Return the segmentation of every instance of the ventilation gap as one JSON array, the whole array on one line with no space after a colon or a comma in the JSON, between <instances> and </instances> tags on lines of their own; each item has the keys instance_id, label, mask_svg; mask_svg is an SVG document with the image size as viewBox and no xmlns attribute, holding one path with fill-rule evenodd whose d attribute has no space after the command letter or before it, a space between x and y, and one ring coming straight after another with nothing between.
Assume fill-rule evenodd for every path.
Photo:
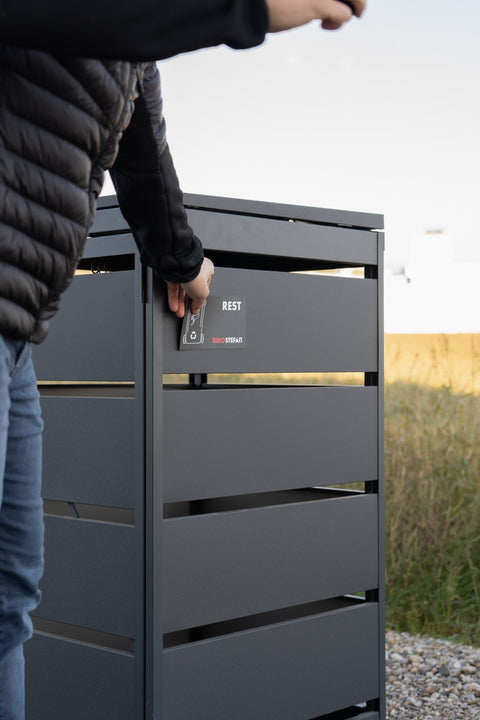
<instances>
[{"instance_id":1,"label":"ventilation gap","mask_svg":"<svg viewBox=\"0 0 480 720\"><path fill-rule=\"evenodd\" d=\"M366 492L366 488L367 482L360 481L358 482L352 482L341 484L324 485L316 487L315 489L320 490L334 490L340 496L343 494L348 495L359 494L363 494Z\"/></svg>"},{"instance_id":2,"label":"ventilation gap","mask_svg":"<svg viewBox=\"0 0 480 720\"><path fill-rule=\"evenodd\" d=\"M59 639L78 642L84 644L125 653L129 655L134 655L134 640L126 637L114 635L93 630L56 621L34 616L32 619L35 633L46 635Z\"/></svg>"},{"instance_id":3,"label":"ventilation gap","mask_svg":"<svg viewBox=\"0 0 480 720\"><path fill-rule=\"evenodd\" d=\"M375 712L371 712L368 707L368 701L350 707L324 715L313 718L310 720L378 720L378 714Z\"/></svg>"},{"instance_id":4,"label":"ventilation gap","mask_svg":"<svg viewBox=\"0 0 480 720\"><path fill-rule=\"evenodd\" d=\"M345 266L339 267L332 266L325 269L307 270L294 271L292 274L312 275L333 277L340 278L365 279L366 275L365 270L365 266Z\"/></svg>"},{"instance_id":5,"label":"ventilation gap","mask_svg":"<svg viewBox=\"0 0 480 720\"><path fill-rule=\"evenodd\" d=\"M79 519L100 522L133 526L135 525L135 513L134 509L119 508L66 501L61 501L46 499L44 501L44 515L50 516Z\"/></svg>"},{"instance_id":6,"label":"ventilation gap","mask_svg":"<svg viewBox=\"0 0 480 720\"><path fill-rule=\"evenodd\" d=\"M75 275L96 274L101 274L120 271L133 270L135 266L135 254L125 254L123 255L101 256L102 257L86 258L82 259L78 264Z\"/></svg>"},{"instance_id":7,"label":"ventilation gap","mask_svg":"<svg viewBox=\"0 0 480 720\"><path fill-rule=\"evenodd\" d=\"M207 379L202 375L203 380L198 380L194 386L196 388L213 389L243 387L298 387L361 386L368 384L365 379L367 374L371 375L373 373L357 372L302 373L248 373L208 374ZM193 387L192 380L193 375L183 374L166 374L162 377L167 390L171 387Z\"/></svg>"},{"instance_id":8,"label":"ventilation gap","mask_svg":"<svg viewBox=\"0 0 480 720\"><path fill-rule=\"evenodd\" d=\"M325 488L303 488L305 489L238 495L229 497L213 498L180 502L164 503L164 519L170 519L195 515L216 513L220 512L224 513L247 509L256 509L265 507L308 502L316 502L358 494L350 491Z\"/></svg>"},{"instance_id":9,"label":"ventilation gap","mask_svg":"<svg viewBox=\"0 0 480 720\"><path fill-rule=\"evenodd\" d=\"M164 648L168 648L223 636L228 634L241 632L266 626L317 615L341 609L345 609L364 603L360 598L344 596L320 601L254 615L174 632L164 634Z\"/></svg>"},{"instance_id":10,"label":"ventilation gap","mask_svg":"<svg viewBox=\"0 0 480 720\"><path fill-rule=\"evenodd\" d=\"M131 382L114 383L102 382L95 383L91 382L57 381L39 381L38 387L41 397L79 397L102 398L112 398L116 399L129 398L135 399L135 384Z\"/></svg>"},{"instance_id":11,"label":"ventilation gap","mask_svg":"<svg viewBox=\"0 0 480 720\"><path fill-rule=\"evenodd\" d=\"M317 259L302 258L285 256L275 256L258 253L244 253L214 250L209 249L207 254L216 267L234 268L238 269L298 273L311 273L316 274L327 271L336 272L343 270L347 272L357 270L362 271L363 267L337 261L324 261Z\"/></svg>"}]
</instances>

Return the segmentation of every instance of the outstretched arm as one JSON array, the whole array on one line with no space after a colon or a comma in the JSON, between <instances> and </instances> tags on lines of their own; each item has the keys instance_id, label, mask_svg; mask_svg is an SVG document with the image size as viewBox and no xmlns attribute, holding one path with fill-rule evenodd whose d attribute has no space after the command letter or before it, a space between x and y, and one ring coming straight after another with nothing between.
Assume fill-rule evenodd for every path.
<instances>
[{"instance_id":1,"label":"outstretched arm","mask_svg":"<svg viewBox=\"0 0 480 720\"><path fill-rule=\"evenodd\" d=\"M224 44L236 49L248 48L261 44L267 32L278 32L300 26L315 20L321 20L323 29L336 30L351 18L352 12L348 5L352 6L356 16L360 17L365 8L366 0L327 0L118 0L113 4L107 0L0 0L0 42L41 50L55 54L127 60L159 60L181 53Z\"/></svg>"}]
</instances>

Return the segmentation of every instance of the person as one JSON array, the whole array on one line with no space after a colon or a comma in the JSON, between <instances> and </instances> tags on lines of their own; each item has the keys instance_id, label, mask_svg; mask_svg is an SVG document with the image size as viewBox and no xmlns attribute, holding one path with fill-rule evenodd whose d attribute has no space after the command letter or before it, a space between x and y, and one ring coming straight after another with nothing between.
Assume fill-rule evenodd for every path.
<instances>
[{"instance_id":1,"label":"person","mask_svg":"<svg viewBox=\"0 0 480 720\"><path fill-rule=\"evenodd\" d=\"M198 312L206 299L214 269L187 221L181 192L166 139L158 71L152 59L225 42L234 47L250 47L261 42L267 31L278 32L320 18L326 30L340 27L352 17L352 10L340 0L204 0L178 0L165 6L157 0L119 0L114 13L98 0L62 1L0 0L0 529L0 720L24 720L24 672L23 645L33 630L28 614L40 601L38 586L43 567L43 530L41 488L41 416L30 344L42 342L80 260L106 169L110 169L122 212L130 225L143 263L151 267L167 283L169 308L182 318L187 294L191 297L192 312ZM366 0L352 0L354 13L361 16ZM96 18L97 33L91 33L91 16Z\"/></svg>"}]
</instances>

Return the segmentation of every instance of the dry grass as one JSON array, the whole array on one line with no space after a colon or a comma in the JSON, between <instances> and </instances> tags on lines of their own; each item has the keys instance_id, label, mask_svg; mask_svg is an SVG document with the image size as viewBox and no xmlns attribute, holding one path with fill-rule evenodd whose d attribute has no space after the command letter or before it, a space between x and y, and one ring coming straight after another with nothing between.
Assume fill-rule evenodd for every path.
<instances>
[{"instance_id":1,"label":"dry grass","mask_svg":"<svg viewBox=\"0 0 480 720\"><path fill-rule=\"evenodd\" d=\"M386 383L403 382L416 384L433 388L448 387L455 393L472 393L480 396L480 335L476 334L430 335L424 334L414 334L410 335L385 335L385 375Z\"/></svg>"},{"instance_id":2,"label":"dry grass","mask_svg":"<svg viewBox=\"0 0 480 720\"><path fill-rule=\"evenodd\" d=\"M386 336L386 503L387 619L390 626L400 630L455 638L461 641L479 645L480 639L480 335L431 336L425 335Z\"/></svg>"}]
</instances>

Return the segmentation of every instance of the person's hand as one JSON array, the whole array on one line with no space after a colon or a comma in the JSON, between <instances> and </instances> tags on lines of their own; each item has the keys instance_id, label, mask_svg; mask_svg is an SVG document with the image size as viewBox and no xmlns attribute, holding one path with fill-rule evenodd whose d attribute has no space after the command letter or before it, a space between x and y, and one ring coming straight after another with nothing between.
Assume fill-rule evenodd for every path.
<instances>
[{"instance_id":1,"label":"person's hand","mask_svg":"<svg viewBox=\"0 0 480 720\"><path fill-rule=\"evenodd\" d=\"M269 32L279 32L301 26L317 19L321 21L322 28L326 30L336 30L351 19L352 15L359 17L363 14L366 6L366 0L349 0L349 4L355 9L353 13L349 6L340 0L266 0L270 21Z\"/></svg>"},{"instance_id":2,"label":"person's hand","mask_svg":"<svg viewBox=\"0 0 480 720\"><path fill-rule=\"evenodd\" d=\"M167 281L168 304L171 311L176 314L178 318L183 318L185 313L185 300L188 295L191 299L191 311L193 315L199 312L209 294L209 288L214 272L214 265L210 259L204 258L200 271L196 278L186 283L180 284Z\"/></svg>"}]
</instances>

